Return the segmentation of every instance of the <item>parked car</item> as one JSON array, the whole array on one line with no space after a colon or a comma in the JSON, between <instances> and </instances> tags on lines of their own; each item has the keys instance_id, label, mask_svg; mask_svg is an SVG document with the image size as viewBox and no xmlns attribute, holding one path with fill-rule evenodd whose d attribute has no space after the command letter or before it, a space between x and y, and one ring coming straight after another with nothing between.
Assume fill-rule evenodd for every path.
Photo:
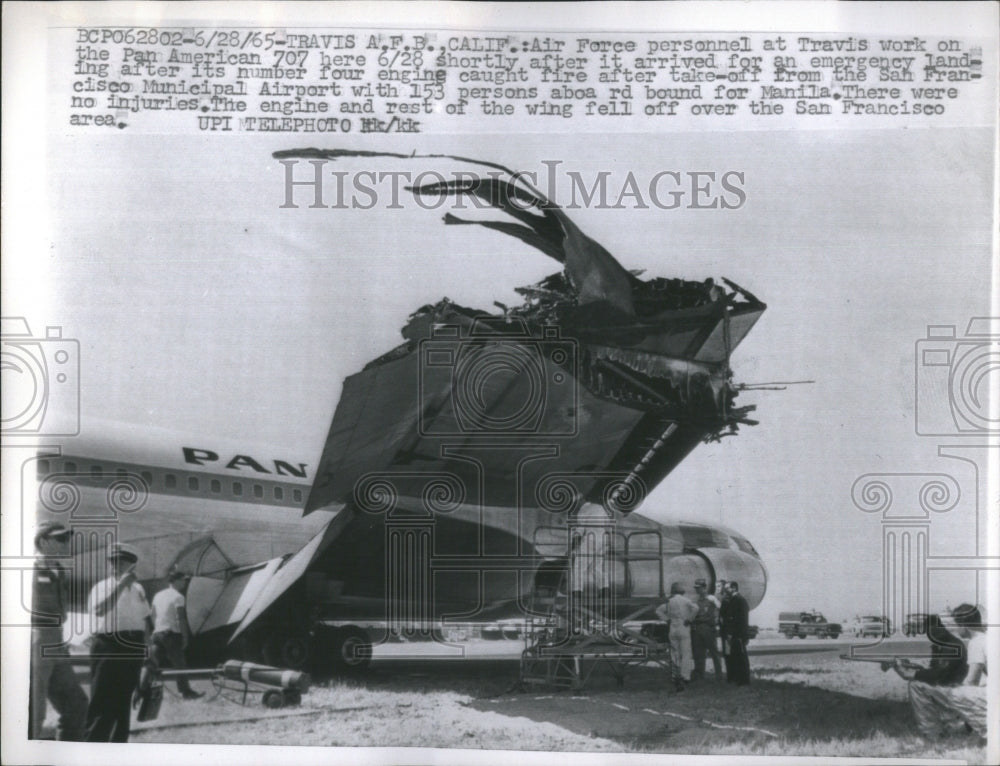
<instances>
[{"instance_id":1,"label":"parked car","mask_svg":"<svg viewBox=\"0 0 1000 766\"><path fill-rule=\"evenodd\" d=\"M522 636L523 620L519 618L507 618L481 627L481 638L488 640L514 640L518 639Z\"/></svg>"},{"instance_id":2,"label":"parked car","mask_svg":"<svg viewBox=\"0 0 1000 766\"><path fill-rule=\"evenodd\" d=\"M886 617L878 615L867 615L860 618L858 626L856 630L859 637L888 637L892 632L892 628L890 620Z\"/></svg>"},{"instance_id":3,"label":"parked car","mask_svg":"<svg viewBox=\"0 0 1000 766\"><path fill-rule=\"evenodd\" d=\"M835 639L839 637L842 631L841 623L828 622L822 614L814 610L806 612L780 612L779 617L779 623L778 630L787 638L799 637L803 639L811 635L820 638L828 638Z\"/></svg>"}]
</instances>

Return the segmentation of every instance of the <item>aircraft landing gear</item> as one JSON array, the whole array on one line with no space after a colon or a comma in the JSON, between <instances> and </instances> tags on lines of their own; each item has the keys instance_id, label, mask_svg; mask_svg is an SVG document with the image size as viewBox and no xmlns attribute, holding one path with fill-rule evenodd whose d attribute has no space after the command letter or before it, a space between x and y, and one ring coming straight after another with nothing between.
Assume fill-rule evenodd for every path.
<instances>
[{"instance_id":1,"label":"aircraft landing gear","mask_svg":"<svg viewBox=\"0 0 1000 766\"><path fill-rule=\"evenodd\" d=\"M335 666L340 671L350 673L361 673L369 667L372 655L372 647L371 638L365 630L355 626L346 626L335 631L333 637L333 658Z\"/></svg>"},{"instance_id":2,"label":"aircraft landing gear","mask_svg":"<svg viewBox=\"0 0 1000 766\"><path fill-rule=\"evenodd\" d=\"M279 631L267 637L262 646L262 655L266 664L276 667L297 670L304 669L310 659L310 637L304 632L295 631L289 632Z\"/></svg>"},{"instance_id":3,"label":"aircraft landing gear","mask_svg":"<svg viewBox=\"0 0 1000 766\"><path fill-rule=\"evenodd\" d=\"M342 675L363 673L370 665L372 654L372 641L367 631L357 626L350 625L337 628L327 626L319 628L316 633L315 642L314 665L322 664L324 670Z\"/></svg>"}]
</instances>

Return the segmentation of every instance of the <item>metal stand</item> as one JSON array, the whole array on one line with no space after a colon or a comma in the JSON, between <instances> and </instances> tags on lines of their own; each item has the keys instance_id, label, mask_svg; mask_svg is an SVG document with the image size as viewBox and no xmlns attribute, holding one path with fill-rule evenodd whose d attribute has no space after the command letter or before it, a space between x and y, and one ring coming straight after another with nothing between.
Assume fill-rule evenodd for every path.
<instances>
[{"instance_id":1,"label":"metal stand","mask_svg":"<svg viewBox=\"0 0 1000 766\"><path fill-rule=\"evenodd\" d=\"M519 682L522 687L539 685L576 690L582 689L598 666L604 665L612 671L619 686L623 686L627 667L652 662L669 672L671 668L669 645L630 626L652 611L652 604L646 603L624 617L616 618L612 594L613 582L611 576L616 555L629 559L627 539L617 546L614 531L590 525L589 529L538 528L536 535L558 531L563 535L580 535L580 540L563 548L566 558L566 568L549 570L546 577L538 579L532 593L525 633L525 647L521 656ZM582 585L581 571L596 571L593 562L596 558L602 576ZM588 545L588 535L592 538L597 534L603 535L603 543ZM648 554L636 554L635 561L650 559Z\"/></svg>"}]
</instances>

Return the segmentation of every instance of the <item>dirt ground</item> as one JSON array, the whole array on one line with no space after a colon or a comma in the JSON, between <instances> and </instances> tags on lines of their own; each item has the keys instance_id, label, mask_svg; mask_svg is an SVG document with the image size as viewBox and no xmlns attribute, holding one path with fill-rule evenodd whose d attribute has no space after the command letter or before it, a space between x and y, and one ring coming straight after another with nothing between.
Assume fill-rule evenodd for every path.
<instances>
[{"instance_id":1,"label":"dirt ground","mask_svg":"<svg viewBox=\"0 0 1000 766\"><path fill-rule=\"evenodd\" d=\"M984 764L986 757L984 743L973 735L931 743L916 735L904 681L872 664L843 661L832 651L813 654L786 654L751 657L753 680L749 687L736 688L710 677L679 694L671 691L664 672L655 666L630 668L621 688L610 671L597 667L584 691L514 690L518 673L517 661L480 659L455 661L377 662L363 678L314 685L297 708L266 710L255 699L248 708L234 704L204 681L194 685L209 693L203 701L183 702L169 689L158 721L136 725L131 741L289 745L472 748L504 750L646 752L879 757L946 757Z\"/></svg>"}]
</instances>

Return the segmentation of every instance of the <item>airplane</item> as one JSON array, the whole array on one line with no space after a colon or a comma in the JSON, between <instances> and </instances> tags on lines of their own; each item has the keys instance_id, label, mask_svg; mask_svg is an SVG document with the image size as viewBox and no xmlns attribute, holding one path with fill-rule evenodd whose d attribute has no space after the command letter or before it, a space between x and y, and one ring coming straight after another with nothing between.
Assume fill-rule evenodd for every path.
<instances>
[{"instance_id":1,"label":"airplane","mask_svg":"<svg viewBox=\"0 0 1000 766\"><path fill-rule=\"evenodd\" d=\"M751 293L728 280L640 279L578 228L559 207L522 181L489 177L411 187L413 194L469 195L515 220L444 219L448 225L478 225L516 237L558 261L564 270L521 290L524 305L491 313L459 306L446 299L415 311L402 329L404 341L346 379L316 466L284 452L242 448L215 440L154 440L169 453L81 448L82 437L58 455L38 456L39 521L52 512L44 500L66 476L79 492L72 515L97 514L81 529L78 589L97 576L100 566L94 555L115 535L139 548L143 576L162 578L171 567L192 574L187 597L196 657L234 656L292 668L323 662L343 671L367 667L373 642L403 631L434 639L442 625L531 615L532 595L543 585L568 586L574 541L598 566L592 576L614 618L661 603L672 582L736 580L752 609L765 595L768 572L747 539L725 527L686 522L657 523L635 511L649 493L701 442L717 440L751 424L752 406L736 407L730 356L767 307ZM395 156L378 153L307 149L274 153L280 160ZM106 530L94 508L113 506ZM165 552L166 533L172 534L173 557Z\"/></svg>"},{"instance_id":2,"label":"airplane","mask_svg":"<svg viewBox=\"0 0 1000 766\"><path fill-rule=\"evenodd\" d=\"M41 450L30 469L37 473L37 521L59 520L73 527L75 557L71 565L75 608L65 629L75 644L89 632L83 606L92 583L105 576L104 555L113 542L125 542L139 554L137 573L149 596L166 585L166 574L175 568L192 575L187 591L188 613L193 635L189 662L207 664L234 657L295 669L312 666L321 651L331 671L356 672L368 666L371 646L387 640L392 632L418 640L438 640L445 625L489 624L529 614L532 590L568 574L568 540L573 529L610 536L612 558L605 578L612 585L615 613L624 614L643 604L661 604L672 582L682 581L690 592L696 578L705 579L713 590L719 580L737 580L752 609L764 598L767 568L747 538L724 526L686 520L654 520L637 511L608 515L600 504L585 504L567 525L568 514L533 508L458 508L430 513L424 503L398 499L392 514L374 514L349 503L303 515L312 474L310 461L286 459L292 454L217 438L205 439L163 429L135 429L120 423L85 419L80 433L58 454ZM417 573L399 568L406 560L391 553L393 545L426 545ZM275 462L305 467L306 478L273 475ZM416 584L433 579L433 601L429 609ZM476 537L491 550L486 556L476 555ZM250 461L273 473L269 478L246 466ZM219 460L206 461L204 453L219 454Z\"/></svg>"}]
</instances>

